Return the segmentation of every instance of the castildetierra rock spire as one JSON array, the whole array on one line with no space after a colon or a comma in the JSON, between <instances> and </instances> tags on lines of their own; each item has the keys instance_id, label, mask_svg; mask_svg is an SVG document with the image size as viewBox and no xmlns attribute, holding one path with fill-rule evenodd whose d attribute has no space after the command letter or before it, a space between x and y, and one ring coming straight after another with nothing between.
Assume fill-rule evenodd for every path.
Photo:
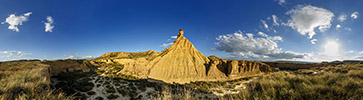
<instances>
[{"instance_id":1,"label":"castildetierra rock spire","mask_svg":"<svg viewBox=\"0 0 363 100\"><path fill-rule=\"evenodd\" d=\"M205 64L209 63L209 59L199 52L189 40L183 36L184 33L182 29L180 29L178 35L178 37L170 47L162 51L160 55L153 60L150 64L151 68L149 72L149 78L152 78L165 81L168 82L174 82L183 83L192 81L196 81L205 80L206 78L206 69Z\"/></svg>"}]
</instances>

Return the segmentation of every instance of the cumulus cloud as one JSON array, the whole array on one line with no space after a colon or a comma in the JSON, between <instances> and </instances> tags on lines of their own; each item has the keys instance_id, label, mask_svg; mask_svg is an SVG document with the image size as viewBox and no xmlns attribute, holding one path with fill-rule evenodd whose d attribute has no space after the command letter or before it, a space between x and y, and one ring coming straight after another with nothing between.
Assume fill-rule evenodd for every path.
<instances>
[{"instance_id":1,"label":"cumulus cloud","mask_svg":"<svg viewBox=\"0 0 363 100\"><path fill-rule=\"evenodd\" d=\"M341 22L345 21L347 17L347 15L345 14L341 14L337 19Z\"/></svg>"},{"instance_id":2,"label":"cumulus cloud","mask_svg":"<svg viewBox=\"0 0 363 100\"><path fill-rule=\"evenodd\" d=\"M25 53L21 51L0 51L1 54L5 54L7 58L14 57L20 58L21 57L29 55L33 55L30 53Z\"/></svg>"},{"instance_id":3,"label":"cumulus cloud","mask_svg":"<svg viewBox=\"0 0 363 100\"><path fill-rule=\"evenodd\" d=\"M342 25L338 24L336 26L337 29L341 28L341 26Z\"/></svg>"},{"instance_id":4,"label":"cumulus cloud","mask_svg":"<svg viewBox=\"0 0 363 100\"><path fill-rule=\"evenodd\" d=\"M277 26L281 24L278 23L278 17L276 15L272 15L273 25Z\"/></svg>"},{"instance_id":5,"label":"cumulus cloud","mask_svg":"<svg viewBox=\"0 0 363 100\"><path fill-rule=\"evenodd\" d=\"M351 14L351 18L355 19L358 18L359 13L358 12L354 12Z\"/></svg>"},{"instance_id":6,"label":"cumulus cloud","mask_svg":"<svg viewBox=\"0 0 363 100\"><path fill-rule=\"evenodd\" d=\"M18 27L20 25L22 25L22 23L28 21L28 17L33 13L31 12L29 12L22 15L18 16L14 15L16 14L11 14L6 18L5 22L2 22L2 24L8 23L9 25L8 29L18 32L20 31Z\"/></svg>"},{"instance_id":7,"label":"cumulus cloud","mask_svg":"<svg viewBox=\"0 0 363 100\"><path fill-rule=\"evenodd\" d=\"M316 41L319 41L317 39L313 39L310 41L312 44L316 44Z\"/></svg>"},{"instance_id":8,"label":"cumulus cloud","mask_svg":"<svg viewBox=\"0 0 363 100\"><path fill-rule=\"evenodd\" d=\"M285 13L289 15L290 15L291 19L289 19L287 23L284 24L288 26L297 31L301 34L304 35L308 34L310 39L317 33L313 30L317 28L318 28L320 32L323 32L331 26L331 21L333 20L334 14L330 11L323 8L321 8L309 5L305 6L299 5L294 9L293 9L289 11Z\"/></svg>"},{"instance_id":9,"label":"cumulus cloud","mask_svg":"<svg viewBox=\"0 0 363 100\"><path fill-rule=\"evenodd\" d=\"M167 47L173 44L172 42L170 43L160 45L160 47Z\"/></svg>"},{"instance_id":10,"label":"cumulus cloud","mask_svg":"<svg viewBox=\"0 0 363 100\"><path fill-rule=\"evenodd\" d=\"M285 59L302 58L305 56L303 55L291 52L285 52L281 51L281 48L278 48L277 42L282 40L282 38L278 36L269 36L266 34L262 32L258 32L256 37L254 37L252 33L249 33L245 34L240 31L239 33L235 33L231 34L221 35L215 39L219 42L215 43L216 47L217 45L216 49L222 51L228 52L232 54L234 57L250 59L258 60L279 59Z\"/></svg>"},{"instance_id":11,"label":"cumulus cloud","mask_svg":"<svg viewBox=\"0 0 363 100\"><path fill-rule=\"evenodd\" d=\"M269 27L267 23L265 22L267 21L261 20L262 25L263 23L264 28L269 29Z\"/></svg>"},{"instance_id":12,"label":"cumulus cloud","mask_svg":"<svg viewBox=\"0 0 363 100\"><path fill-rule=\"evenodd\" d=\"M52 25L53 23L54 22L52 17L51 16L47 16L46 20L47 18L47 22L44 23L45 27L45 32L54 32L52 31L54 27L54 25Z\"/></svg>"},{"instance_id":13,"label":"cumulus cloud","mask_svg":"<svg viewBox=\"0 0 363 100\"><path fill-rule=\"evenodd\" d=\"M92 59L97 57L94 56L79 56L77 52L76 54L73 54L65 55L67 59Z\"/></svg>"}]
</instances>

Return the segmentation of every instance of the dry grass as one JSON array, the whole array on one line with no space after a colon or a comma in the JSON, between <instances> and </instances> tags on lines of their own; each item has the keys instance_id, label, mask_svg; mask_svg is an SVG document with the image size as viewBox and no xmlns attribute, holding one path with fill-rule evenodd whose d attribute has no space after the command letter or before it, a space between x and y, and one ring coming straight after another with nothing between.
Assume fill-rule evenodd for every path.
<instances>
[{"instance_id":1,"label":"dry grass","mask_svg":"<svg viewBox=\"0 0 363 100\"><path fill-rule=\"evenodd\" d=\"M323 99L334 99L341 100L339 99L361 100L363 97L363 64L343 64L341 65L336 65L332 66L308 69L303 69L295 71L281 71L261 76L247 84L247 89L239 89L240 93L236 95L227 95L216 99L231 99L264 100L283 100L290 99L288 100ZM30 99L41 100L56 100L73 99L61 93L56 93L49 89L50 81L41 73L44 71L45 65L38 61L32 62L14 62L0 63L0 100L26 100ZM244 79L226 82L196 82L185 85L160 85L155 89L159 92L153 99L161 100L178 99L192 100L199 99L211 99L199 94L203 92L207 92L212 88L222 86L230 86L236 81L246 81Z\"/></svg>"},{"instance_id":2,"label":"dry grass","mask_svg":"<svg viewBox=\"0 0 363 100\"><path fill-rule=\"evenodd\" d=\"M45 66L45 65L40 63L39 61L35 61L33 62L8 62L0 63L0 100L15 100L13 99L22 100L34 99L37 100L61 100L69 98L65 96L61 93L55 93L51 90L49 86L50 82L43 74L42 76Z\"/></svg>"},{"instance_id":3,"label":"dry grass","mask_svg":"<svg viewBox=\"0 0 363 100\"><path fill-rule=\"evenodd\" d=\"M260 77L255 81L249 83L248 89L244 90L237 96L228 97L228 98L249 99L275 100L283 100L290 99L288 100L322 99L338 99L336 100L345 99L358 100L363 98L363 65L359 64L343 64L345 65L330 66L328 67L318 68L307 70L298 70L297 73L283 71ZM314 74L310 73L313 72Z\"/></svg>"},{"instance_id":4,"label":"dry grass","mask_svg":"<svg viewBox=\"0 0 363 100\"><path fill-rule=\"evenodd\" d=\"M269 74L261 76L247 84L247 89L239 89L240 93L236 95L226 95L222 97L218 97L217 99L226 100L287 100L327 100L339 100L343 99L352 100L362 100L363 96L363 64L343 64L341 65L331 66L318 68L308 69L303 69L295 71L282 71ZM207 99L205 98L200 98L196 96L187 93L183 95L185 100L192 99ZM168 94L168 92L162 92L166 95L161 95L160 99L175 99L176 96ZM198 88L208 87L212 86L211 83L198 83ZM192 90L185 90L190 92Z\"/></svg>"}]
</instances>

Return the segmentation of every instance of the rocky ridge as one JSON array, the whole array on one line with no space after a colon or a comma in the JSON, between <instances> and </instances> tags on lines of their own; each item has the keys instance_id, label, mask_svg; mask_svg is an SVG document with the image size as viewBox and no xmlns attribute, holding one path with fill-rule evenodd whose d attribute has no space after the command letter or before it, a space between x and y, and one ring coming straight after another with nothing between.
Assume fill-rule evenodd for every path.
<instances>
[{"instance_id":1,"label":"rocky ridge","mask_svg":"<svg viewBox=\"0 0 363 100\"><path fill-rule=\"evenodd\" d=\"M172 45L168 48L159 53L151 50L149 51L136 53L118 52L107 53L91 61L91 63L97 66L101 66L99 69L101 70L112 71L113 67L103 67L106 65L114 64L124 66L121 70L112 73L125 75L129 75L135 77L143 79L149 78L163 81L169 83L173 83L173 82L182 84L197 81L222 81L241 78L249 76L255 76L274 71L275 69L266 64L261 62L238 60L229 60L223 59L213 56L207 57L198 51L194 46L187 38L183 36L184 33L182 29L181 29L178 34L177 38Z\"/></svg>"}]
</instances>

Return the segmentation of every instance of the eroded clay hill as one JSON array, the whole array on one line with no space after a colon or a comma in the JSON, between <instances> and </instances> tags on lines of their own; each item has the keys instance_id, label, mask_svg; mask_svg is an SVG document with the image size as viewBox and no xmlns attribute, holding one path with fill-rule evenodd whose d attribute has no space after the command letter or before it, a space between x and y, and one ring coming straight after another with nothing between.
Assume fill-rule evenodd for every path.
<instances>
[{"instance_id":1,"label":"eroded clay hill","mask_svg":"<svg viewBox=\"0 0 363 100\"><path fill-rule=\"evenodd\" d=\"M95 65L101 66L99 70L106 70L106 72L110 72L125 75L129 75L140 78L148 78L160 80L169 83L175 82L176 83L188 83L194 81L221 81L240 78L248 76L252 76L259 75L273 71L275 70L268 65L260 62L237 60L227 60L219 58L214 56L208 57L205 56L197 50L189 40L183 36L183 30L181 29L179 33L177 38L171 46L160 53L154 51L150 51L135 53L117 52L107 53L96 59L91 62ZM109 64L123 66L123 68L114 72L116 70L112 70L114 66L106 67L103 66Z\"/></svg>"},{"instance_id":2,"label":"eroded clay hill","mask_svg":"<svg viewBox=\"0 0 363 100\"><path fill-rule=\"evenodd\" d=\"M205 64L209 63L209 59L199 52L193 45L190 41L183 36L183 32L181 29L180 31L177 38L172 45L168 48L162 51L160 55L153 60L149 65L151 68L149 71L149 77L152 78L165 81L168 82L177 82L182 83L192 81L197 81L206 80L206 69Z\"/></svg>"}]
</instances>

